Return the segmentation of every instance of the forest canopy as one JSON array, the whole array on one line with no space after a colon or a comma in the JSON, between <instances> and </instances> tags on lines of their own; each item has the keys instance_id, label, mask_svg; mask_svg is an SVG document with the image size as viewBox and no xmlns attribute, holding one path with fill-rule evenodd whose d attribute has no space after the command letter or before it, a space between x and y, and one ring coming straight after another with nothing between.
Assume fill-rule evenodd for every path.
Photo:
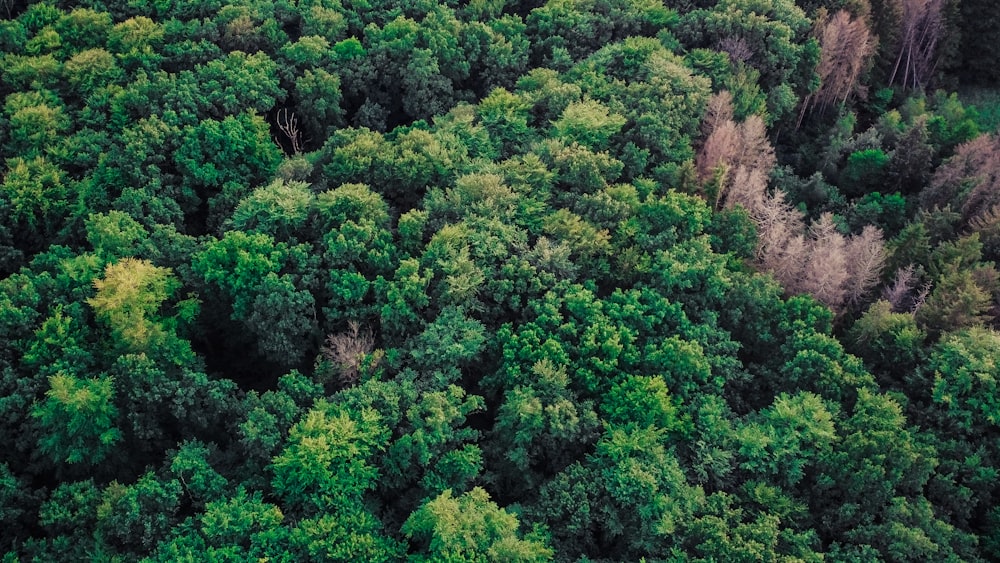
<instances>
[{"instance_id":1,"label":"forest canopy","mask_svg":"<svg viewBox=\"0 0 1000 563\"><path fill-rule=\"evenodd\" d=\"M0 1L0 554L4 561L425 561L429 562L600 561L991 561L1000 556L1000 119L1000 5L986 0L448 0Z\"/></svg>"}]
</instances>

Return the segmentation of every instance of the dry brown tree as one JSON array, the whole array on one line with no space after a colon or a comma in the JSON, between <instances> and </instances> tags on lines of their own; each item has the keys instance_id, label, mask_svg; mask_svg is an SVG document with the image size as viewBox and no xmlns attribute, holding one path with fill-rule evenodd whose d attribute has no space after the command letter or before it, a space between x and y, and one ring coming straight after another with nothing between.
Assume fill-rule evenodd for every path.
<instances>
[{"instance_id":1,"label":"dry brown tree","mask_svg":"<svg viewBox=\"0 0 1000 563\"><path fill-rule=\"evenodd\" d=\"M984 212L972 219L969 223L969 228L971 232L980 234L980 239L984 244L989 245L994 248L1000 246L1000 205L995 205L985 212Z\"/></svg>"},{"instance_id":2,"label":"dry brown tree","mask_svg":"<svg viewBox=\"0 0 1000 563\"><path fill-rule=\"evenodd\" d=\"M858 235L846 236L838 231L830 213L824 214L803 233L801 216L790 218L790 211L782 210L774 226L758 227L763 234L760 261L762 268L771 272L789 294L807 293L839 313L847 306L858 304L878 283L886 258L886 254L881 230L873 226L866 226Z\"/></svg>"},{"instance_id":3,"label":"dry brown tree","mask_svg":"<svg viewBox=\"0 0 1000 563\"><path fill-rule=\"evenodd\" d=\"M363 367L375 367L370 365L373 361L377 363L378 357L372 357L374 346L374 337L370 329L361 330L359 323L351 320L348 324L348 330L342 333L327 336L326 344L321 348L321 354L338 368L341 383L346 386L355 383L359 377Z\"/></svg>"},{"instance_id":4,"label":"dry brown tree","mask_svg":"<svg viewBox=\"0 0 1000 563\"><path fill-rule=\"evenodd\" d=\"M950 206L956 210L960 210L964 221L969 224L987 215L993 207L1000 204L1000 139L993 136L984 134L959 146L956 151L955 155L937 169L929 185L921 194L921 205L926 209Z\"/></svg>"},{"instance_id":5,"label":"dry brown tree","mask_svg":"<svg viewBox=\"0 0 1000 563\"><path fill-rule=\"evenodd\" d=\"M737 36L727 36L719 41L717 45L717 50L728 54L730 59L734 64L745 63L752 58L754 54L752 49L745 38Z\"/></svg>"},{"instance_id":6,"label":"dry brown tree","mask_svg":"<svg viewBox=\"0 0 1000 563\"><path fill-rule=\"evenodd\" d=\"M696 168L699 178L703 182L716 178L718 182L715 207L731 207L733 202L727 202L733 189L746 192L752 189L766 192L766 179L776 163L774 150L767 136L766 126L760 116L752 115L740 124L733 120L732 98L729 92L723 91L710 97L702 127L705 138L696 156ZM750 186L741 185L747 176L757 172L764 178L763 185L756 181Z\"/></svg>"},{"instance_id":7,"label":"dry brown tree","mask_svg":"<svg viewBox=\"0 0 1000 563\"><path fill-rule=\"evenodd\" d=\"M848 259L847 268L847 277L845 281L846 303L851 305L858 304L865 295L878 284L882 270L885 264L887 257L882 231L874 226L868 225L863 228L861 233L848 239L845 251Z\"/></svg>"},{"instance_id":8,"label":"dry brown tree","mask_svg":"<svg viewBox=\"0 0 1000 563\"><path fill-rule=\"evenodd\" d=\"M838 308L845 302L848 260L846 250L847 242L842 234L838 232L831 213L825 213L810 226L807 259L800 277L788 282L797 289L793 293L809 293L819 301L833 308Z\"/></svg>"},{"instance_id":9,"label":"dry brown tree","mask_svg":"<svg viewBox=\"0 0 1000 563\"><path fill-rule=\"evenodd\" d=\"M730 208L738 205L746 209L758 229L757 266L773 274L789 294L807 293L839 312L848 304L857 304L878 281L885 257L881 230L867 226L858 236L846 237L837 230L832 214L824 214L807 229L802 213L786 201L782 191L768 191L768 177L775 164L774 151L766 135L766 128L759 116L753 116L738 124L733 121L729 93L723 92L710 99L702 129L706 137L697 155L696 168L702 182L718 182L716 207Z\"/></svg>"},{"instance_id":10,"label":"dry brown tree","mask_svg":"<svg viewBox=\"0 0 1000 563\"><path fill-rule=\"evenodd\" d=\"M870 64L878 41L873 37L865 20L859 17L853 17L847 10L841 10L828 18L818 31L821 52L820 61L817 69L820 79L820 88L809 96L803 104L803 114L807 109L824 113L831 107L844 103L854 94L865 94L859 79Z\"/></svg>"}]
</instances>

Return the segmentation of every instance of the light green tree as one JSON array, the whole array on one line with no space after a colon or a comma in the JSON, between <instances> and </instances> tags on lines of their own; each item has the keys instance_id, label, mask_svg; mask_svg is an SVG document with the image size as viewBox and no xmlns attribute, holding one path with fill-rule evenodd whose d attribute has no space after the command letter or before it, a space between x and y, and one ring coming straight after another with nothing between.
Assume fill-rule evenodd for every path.
<instances>
[{"instance_id":1,"label":"light green tree","mask_svg":"<svg viewBox=\"0 0 1000 563\"><path fill-rule=\"evenodd\" d=\"M158 267L145 260L126 258L106 266L103 278L93 281L97 294L88 300L98 318L109 325L116 339L131 351L143 351L163 343L169 334L159 319L158 312L163 303L169 299L179 286L170 269Z\"/></svg>"},{"instance_id":2,"label":"light green tree","mask_svg":"<svg viewBox=\"0 0 1000 563\"><path fill-rule=\"evenodd\" d=\"M423 562L440 561L478 563L492 561L528 562L549 561L554 553L547 546L543 536L533 531L523 538L518 535L519 523L517 517L496 505L485 490L478 487L457 497L448 489L422 506L408 518L401 529L405 536L421 543L421 552L411 557L413 561Z\"/></svg>"}]
</instances>

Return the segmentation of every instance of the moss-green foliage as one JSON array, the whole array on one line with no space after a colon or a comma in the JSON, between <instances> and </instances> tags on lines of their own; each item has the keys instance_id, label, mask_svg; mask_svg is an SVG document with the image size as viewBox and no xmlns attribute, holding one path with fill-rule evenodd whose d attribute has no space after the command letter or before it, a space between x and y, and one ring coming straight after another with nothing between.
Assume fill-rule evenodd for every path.
<instances>
[{"instance_id":1,"label":"moss-green foliage","mask_svg":"<svg viewBox=\"0 0 1000 563\"><path fill-rule=\"evenodd\" d=\"M903 37L899 2L826 0L299 1L133 0L102 2L0 2L0 553L5 561L979 561L1000 559L1000 460L997 388L1000 234L995 97L987 90L919 92L886 85ZM882 47L857 70L858 93L825 112L804 112L801 103L820 89L820 46L814 31L841 8L872 27ZM947 2L938 49L932 88L996 74L987 1ZM821 296L824 282L846 278L856 289L835 312L796 288ZM748 122L760 124L760 135L739 134Z\"/></svg>"}]
</instances>

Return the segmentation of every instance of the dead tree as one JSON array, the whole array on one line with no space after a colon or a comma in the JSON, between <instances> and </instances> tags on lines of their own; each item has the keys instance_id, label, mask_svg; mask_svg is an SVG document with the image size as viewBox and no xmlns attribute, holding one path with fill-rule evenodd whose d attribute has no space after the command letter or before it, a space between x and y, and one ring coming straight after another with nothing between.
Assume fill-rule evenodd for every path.
<instances>
[{"instance_id":1,"label":"dead tree","mask_svg":"<svg viewBox=\"0 0 1000 563\"><path fill-rule=\"evenodd\" d=\"M733 64L740 63L745 63L753 57L754 53L748 43L743 37L733 36L729 36L719 41L717 46L717 50L728 54Z\"/></svg>"},{"instance_id":2,"label":"dead tree","mask_svg":"<svg viewBox=\"0 0 1000 563\"><path fill-rule=\"evenodd\" d=\"M303 140L301 130L300 130L297 116L294 112L290 112L286 107L278 111L276 118L276 123L278 127L286 137L292 148L294 154L301 154L303 147Z\"/></svg>"},{"instance_id":3,"label":"dead tree","mask_svg":"<svg viewBox=\"0 0 1000 563\"><path fill-rule=\"evenodd\" d=\"M882 299L886 301L890 304L892 312L899 312L908 311L913 297L911 294L915 283L917 281L916 270L913 263L897 270L892 283L884 288L882 294Z\"/></svg>"},{"instance_id":4,"label":"dead tree","mask_svg":"<svg viewBox=\"0 0 1000 563\"><path fill-rule=\"evenodd\" d=\"M853 18L847 10L840 10L826 21L819 30L819 39L821 50L820 62L817 69L820 79L820 88L808 97L803 106L803 112L807 109L824 113L828 108L844 103L855 93L864 93L859 83L862 74L868 66L875 51L876 42L863 18Z\"/></svg>"},{"instance_id":5,"label":"dead tree","mask_svg":"<svg viewBox=\"0 0 1000 563\"><path fill-rule=\"evenodd\" d=\"M375 341L371 330L361 330L358 322L350 321L346 332L328 336L325 345L321 349L321 354L339 369L341 383L346 386L355 383L358 379L363 368L378 361L378 356L372 356Z\"/></svg>"},{"instance_id":6,"label":"dead tree","mask_svg":"<svg viewBox=\"0 0 1000 563\"><path fill-rule=\"evenodd\" d=\"M994 206L1000 205L1000 138L984 134L959 146L953 156L936 170L929 184L920 195L921 205L926 209L950 206L954 209L961 211L963 218L969 225L979 217L986 217Z\"/></svg>"},{"instance_id":7,"label":"dead tree","mask_svg":"<svg viewBox=\"0 0 1000 563\"><path fill-rule=\"evenodd\" d=\"M921 88L928 83L936 66L936 48L945 27L943 12L946 0L903 0L899 51L888 84L898 83L904 87Z\"/></svg>"},{"instance_id":8,"label":"dead tree","mask_svg":"<svg viewBox=\"0 0 1000 563\"><path fill-rule=\"evenodd\" d=\"M847 258L847 277L845 281L846 297L847 303L853 305L859 303L863 297L878 284L887 256L881 230L871 225L866 225L861 233L850 238L847 242L846 252Z\"/></svg>"},{"instance_id":9,"label":"dead tree","mask_svg":"<svg viewBox=\"0 0 1000 563\"><path fill-rule=\"evenodd\" d=\"M768 191L768 177L776 162L774 150L767 137L763 120L755 114L738 124L732 120L731 98L724 92L710 99L702 131L707 136L696 157L696 168L701 180L718 182L716 207L731 208L737 205L745 208L757 228L758 242L756 261L759 268L772 273L789 294L806 293L839 312L848 304L856 304L878 281L886 257L881 232L877 227L866 227L858 236L846 237L838 231L831 215L825 214L807 229L803 214L788 202L780 190Z\"/></svg>"},{"instance_id":10,"label":"dead tree","mask_svg":"<svg viewBox=\"0 0 1000 563\"><path fill-rule=\"evenodd\" d=\"M732 99L730 93L724 90L710 99L702 129L706 137L696 156L696 167L700 180L704 182L722 170L722 177L718 192L716 205L723 202L731 188L740 186L734 180L739 169L760 171L766 179L776 162L774 150L767 137L766 126L759 115L751 115L744 122L737 124L733 119Z\"/></svg>"}]
</instances>

